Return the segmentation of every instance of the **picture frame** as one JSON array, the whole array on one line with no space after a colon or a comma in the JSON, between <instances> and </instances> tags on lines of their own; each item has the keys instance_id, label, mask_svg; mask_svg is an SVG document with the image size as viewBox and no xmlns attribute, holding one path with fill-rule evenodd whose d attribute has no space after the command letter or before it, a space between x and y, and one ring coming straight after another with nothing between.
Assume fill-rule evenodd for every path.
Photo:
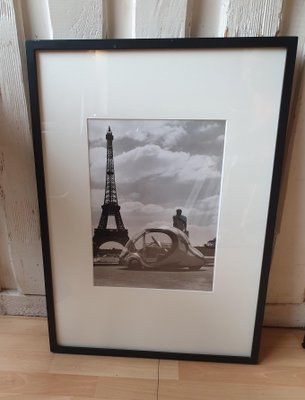
<instances>
[{"instance_id":1,"label":"picture frame","mask_svg":"<svg viewBox=\"0 0 305 400\"><path fill-rule=\"evenodd\" d=\"M246 363L257 363L274 236L276 215L297 43L296 37L261 37L257 38L220 38L27 41L26 45L35 161L40 214L50 345L51 352L65 353ZM106 283L104 274L99 282L93 272L94 257L108 257L110 253L101 251L102 233L113 231L100 225L93 226L93 190L102 190L100 185L105 185L99 203L107 216L115 219L115 230L119 230L118 213L126 215L133 230L142 221L144 232L157 234L154 224L158 209L169 220L178 205L183 211L195 208L187 217L190 230L188 242L183 243L187 234L173 222L171 243L164 244L161 239L152 238L152 257L144 259L144 243L140 249L131 237L123 239L123 249L115 266L99 266L102 275L109 268L113 279ZM182 202L195 186L204 187L215 178L219 184L212 194L219 199L213 203L212 222L207 228L216 230L216 247L212 269L199 267L199 271L187 270L198 251L198 225L208 213L206 208L199 214L199 202L206 204L212 192L206 188L201 198L193 194L191 207ZM184 250L165 267L180 266L181 259L186 259L180 270L152 269L158 246L168 254L175 254L181 246ZM163 287L155 283L147 285L153 275L162 283L170 276L179 283ZM210 288L194 287L198 277L206 279L210 270ZM113 200L113 184L102 180L114 177L115 170L118 197ZM94 185L101 157L104 167L97 189ZM143 216L148 209L152 216L152 226ZM124 275L126 284L115 285L119 275ZM128 253L121 268L123 250ZM97 147L103 157L94 156ZM158 180L151 178L157 170Z\"/></svg>"}]
</instances>

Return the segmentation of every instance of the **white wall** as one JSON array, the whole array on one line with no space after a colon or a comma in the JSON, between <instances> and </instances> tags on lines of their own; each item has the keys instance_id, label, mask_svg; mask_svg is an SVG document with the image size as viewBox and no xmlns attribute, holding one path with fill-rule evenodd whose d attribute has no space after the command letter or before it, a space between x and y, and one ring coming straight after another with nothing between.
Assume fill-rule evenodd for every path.
<instances>
[{"instance_id":1,"label":"white wall","mask_svg":"<svg viewBox=\"0 0 305 400\"><path fill-rule=\"evenodd\" d=\"M305 286L305 245L303 239L305 235L305 212L303 208L305 193L305 176L302 160L305 155L304 118L304 50L305 30L303 21L305 17L305 0L90 0L0 0L0 35L1 39L0 56L0 86L1 90L0 111L0 288L0 313L35 315L45 315L43 273L34 167L29 118L28 93L24 52L24 39L106 38L167 37L259 36L292 35L299 36L299 41L292 110L290 118L287 147L277 224L277 232L268 291L265 324L287 326L305 326L304 290Z\"/></svg>"}]
</instances>

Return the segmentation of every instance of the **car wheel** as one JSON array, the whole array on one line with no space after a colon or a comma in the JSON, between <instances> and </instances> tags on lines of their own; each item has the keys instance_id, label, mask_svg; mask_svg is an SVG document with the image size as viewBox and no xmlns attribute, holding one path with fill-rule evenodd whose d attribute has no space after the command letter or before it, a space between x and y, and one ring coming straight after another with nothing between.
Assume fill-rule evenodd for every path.
<instances>
[{"instance_id":1,"label":"car wheel","mask_svg":"<svg viewBox=\"0 0 305 400\"><path fill-rule=\"evenodd\" d=\"M189 269L193 271L200 270L202 266L191 266L193 267L188 267Z\"/></svg>"},{"instance_id":2,"label":"car wheel","mask_svg":"<svg viewBox=\"0 0 305 400\"><path fill-rule=\"evenodd\" d=\"M139 263L141 262L135 259L133 259L128 262L128 268L131 269L135 270L139 270L143 269L143 267L141 263Z\"/></svg>"}]
</instances>

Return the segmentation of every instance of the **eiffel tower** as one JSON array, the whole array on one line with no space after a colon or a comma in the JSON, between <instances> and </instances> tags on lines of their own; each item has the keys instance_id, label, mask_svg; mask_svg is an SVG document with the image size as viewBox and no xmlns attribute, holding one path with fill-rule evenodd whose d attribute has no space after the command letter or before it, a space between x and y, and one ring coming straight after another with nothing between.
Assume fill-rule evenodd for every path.
<instances>
[{"instance_id":1,"label":"eiffel tower","mask_svg":"<svg viewBox=\"0 0 305 400\"><path fill-rule=\"evenodd\" d=\"M129 240L128 231L124 226L120 211L120 207L118 203L117 192L116 188L114 167L113 150L113 135L109 125L106 136L107 144L107 153L106 176L106 183L105 188L104 203L102 206L102 212L98 226L94 231L93 242L93 255L96 256L99 248L102 244L111 241L117 242L124 246L127 242ZM115 220L116 228L112 229L107 228L108 220L109 216L114 216Z\"/></svg>"}]
</instances>

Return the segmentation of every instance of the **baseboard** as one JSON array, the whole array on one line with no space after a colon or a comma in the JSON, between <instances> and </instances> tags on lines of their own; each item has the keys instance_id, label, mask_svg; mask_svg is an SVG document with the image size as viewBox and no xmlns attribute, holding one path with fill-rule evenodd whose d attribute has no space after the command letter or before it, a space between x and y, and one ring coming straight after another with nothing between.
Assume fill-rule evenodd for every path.
<instances>
[{"instance_id":1,"label":"baseboard","mask_svg":"<svg viewBox=\"0 0 305 400\"><path fill-rule=\"evenodd\" d=\"M0 315L12 315L35 316L46 316L46 301L45 296L41 295L25 295L21 294L16 290L6 290L0 292Z\"/></svg>"},{"instance_id":2,"label":"baseboard","mask_svg":"<svg viewBox=\"0 0 305 400\"><path fill-rule=\"evenodd\" d=\"M264 322L264 326L287 327L305 328L305 303L300 304L267 304L265 310Z\"/></svg>"}]
</instances>

